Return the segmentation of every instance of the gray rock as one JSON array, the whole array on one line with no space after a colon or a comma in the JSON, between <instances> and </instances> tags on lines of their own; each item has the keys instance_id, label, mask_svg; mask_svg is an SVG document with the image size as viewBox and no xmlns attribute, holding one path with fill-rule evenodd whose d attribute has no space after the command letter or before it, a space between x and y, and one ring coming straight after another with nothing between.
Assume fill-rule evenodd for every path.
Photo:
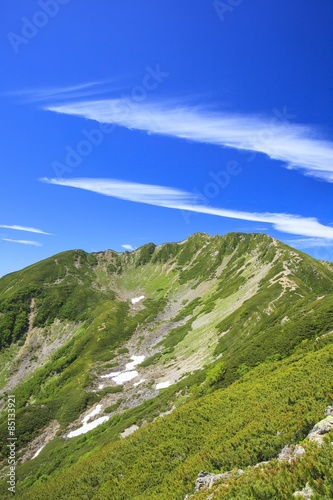
<instances>
[{"instance_id":1,"label":"gray rock","mask_svg":"<svg viewBox=\"0 0 333 500\"><path fill-rule=\"evenodd\" d=\"M215 474L203 471L200 471L197 478L195 488L195 492L202 490L210 489L216 481L224 480L228 480L235 476L235 473L231 471L220 474Z\"/></svg>"},{"instance_id":2,"label":"gray rock","mask_svg":"<svg viewBox=\"0 0 333 500\"><path fill-rule=\"evenodd\" d=\"M328 416L333 415L333 406L327 406L325 409L325 416Z\"/></svg>"},{"instance_id":3,"label":"gray rock","mask_svg":"<svg viewBox=\"0 0 333 500\"><path fill-rule=\"evenodd\" d=\"M295 445L297 446L291 445L293 446L285 446L277 457L278 460L280 461L284 460L288 460L289 463L293 462L305 454L305 449L300 445Z\"/></svg>"},{"instance_id":4,"label":"gray rock","mask_svg":"<svg viewBox=\"0 0 333 500\"><path fill-rule=\"evenodd\" d=\"M263 461L261 462L260 462L253 466L254 468L263 467L270 463L269 461Z\"/></svg>"},{"instance_id":5,"label":"gray rock","mask_svg":"<svg viewBox=\"0 0 333 500\"><path fill-rule=\"evenodd\" d=\"M296 445L294 451L294 453L293 458L297 459L301 457L305 454L305 450L303 446L299 445Z\"/></svg>"},{"instance_id":6,"label":"gray rock","mask_svg":"<svg viewBox=\"0 0 333 500\"><path fill-rule=\"evenodd\" d=\"M323 442L323 436L329 432L333 429L333 415L329 415L324 419L317 423L310 432L307 437L310 441L314 441L318 443L320 446Z\"/></svg>"},{"instance_id":7,"label":"gray rock","mask_svg":"<svg viewBox=\"0 0 333 500\"><path fill-rule=\"evenodd\" d=\"M303 490L294 492L293 496L296 497L301 497L306 499L309 500L311 499L314 493L314 492L307 482L306 485L304 489Z\"/></svg>"},{"instance_id":8,"label":"gray rock","mask_svg":"<svg viewBox=\"0 0 333 500\"><path fill-rule=\"evenodd\" d=\"M280 461L284 460L288 460L290 458L292 451L292 447L288 445L287 446L286 445L278 455L277 458Z\"/></svg>"}]
</instances>

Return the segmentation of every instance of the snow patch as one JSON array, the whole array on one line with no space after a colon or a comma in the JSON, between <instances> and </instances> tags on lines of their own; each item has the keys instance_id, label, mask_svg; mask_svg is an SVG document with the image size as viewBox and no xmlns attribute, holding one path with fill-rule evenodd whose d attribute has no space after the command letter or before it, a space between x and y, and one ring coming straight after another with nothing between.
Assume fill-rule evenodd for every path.
<instances>
[{"instance_id":1,"label":"snow patch","mask_svg":"<svg viewBox=\"0 0 333 500\"><path fill-rule=\"evenodd\" d=\"M145 357L144 355L140 356L131 356L132 362L126 364L126 371L130 371L131 370L136 366L144 361Z\"/></svg>"},{"instance_id":2,"label":"snow patch","mask_svg":"<svg viewBox=\"0 0 333 500\"><path fill-rule=\"evenodd\" d=\"M101 378L112 378L117 376L121 374L121 372L112 372L110 373L105 375L101 375Z\"/></svg>"},{"instance_id":3,"label":"snow patch","mask_svg":"<svg viewBox=\"0 0 333 500\"><path fill-rule=\"evenodd\" d=\"M101 409L102 409L102 405L98 404L95 409L90 413L83 418L82 423L85 424L93 417L99 413L100 413Z\"/></svg>"},{"instance_id":4,"label":"snow patch","mask_svg":"<svg viewBox=\"0 0 333 500\"><path fill-rule=\"evenodd\" d=\"M111 417L107 416L103 416L89 423L86 423L79 428L75 430L70 432L67 436L69 438L75 437L84 434L100 425L105 422Z\"/></svg>"},{"instance_id":5,"label":"snow patch","mask_svg":"<svg viewBox=\"0 0 333 500\"><path fill-rule=\"evenodd\" d=\"M171 384L171 382L170 381L166 381L164 382L159 383L156 385L156 389L161 389L169 387Z\"/></svg>"},{"instance_id":6,"label":"snow patch","mask_svg":"<svg viewBox=\"0 0 333 500\"><path fill-rule=\"evenodd\" d=\"M79 428L75 430L70 432L67 436L69 438L75 437L84 434L98 426L106 421L111 417L108 416L104 416L97 419L93 421L88 423L89 420L96 415L101 412L102 407L103 406L99 404L98 406L87 415L81 421L83 425Z\"/></svg>"},{"instance_id":7,"label":"snow patch","mask_svg":"<svg viewBox=\"0 0 333 500\"><path fill-rule=\"evenodd\" d=\"M134 370L135 366L136 366L144 361L145 357L144 355L136 356L134 355L130 358L132 361L126 364L124 371L114 372L105 375L101 375L101 378L111 378L113 382L119 385L125 382L129 381L138 376L138 371ZM102 384L98 387L101 388Z\"/></svg>"},{"instance_id":8,"label":"snow patch","mask_svg":"<svg viewBox=\"0 0 333 500\"><path fill-rule=\"evenodd\" d=\"M145 296L141 295L143 296L136 297L131 299L131 302L133 305L139 302L145 298Z\"/></svg>"},{"instance_id":9,"label":"snow patch","mask_svg":"<svg viewBox=\"0 0 333 500\"><path fill-rule=\"evenodd\" d=\"M120 385L125 382L129 381L138 376L138 372L135 370L133 371L127 371L120 374L112 379L113 381L119 385Z\"/></svg>"},{"instance_id":10,"label":"snow patch","mask_svg":"<svg viewBox=\"0 0 333 500\"><path fill-rule=\"evenodd\" d=\"M36 458L45 446L44 444L43 446L39 448L33 456L32 459Z\"/></svg>"},{"instance_id":11,"label":"snow patch","mask_svg":"<svg viewBox=\"0 0 333 500\"><path fill-rule=\"evenodd\" d=\"M134 388L135 387L145 382L147 380L145 379L141 379L141 380L133 384Z\"/></svg>"}]
</instances>

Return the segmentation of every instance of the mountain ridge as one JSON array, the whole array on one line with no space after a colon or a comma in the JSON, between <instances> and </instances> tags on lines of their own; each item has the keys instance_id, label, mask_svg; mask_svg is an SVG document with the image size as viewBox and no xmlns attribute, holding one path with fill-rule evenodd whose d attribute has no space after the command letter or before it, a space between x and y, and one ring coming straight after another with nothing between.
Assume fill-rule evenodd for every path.
<instances>
[{"instance_id":1,"label":"mountain ridge","mask_svg":"<svg viewBox=\"0 0 333 500\"><path fill-rule=\"evenodd\" d=\"M201 399L231 387L262 364L280 363L297 353L329 346L333 329L333 273L330 267L264 234L230 233L224 236L196 233L182 242L157 245L149 243L131 252L120 253L110 250L88 254L80 249L64 252L0 279L0 327L1 353L0 387L2 409L6 409L6 393L15 391L17 401L17 417L19 433L19 482L24 490L37 481L43 467L38 460L49 453L62 457L66 448L78 447L73 456L97 452L107 434L113 441L164 414L165 419L178 408L199 404ZM100 426L87 434L87 449L82 436L69 439L78 445L67 444L69 434L79 429L85 419ZM0 438L4 443L6 430L4 414L0 417ZM48 473L54 474L53 465Z\"/></svg>"}]
</instances>

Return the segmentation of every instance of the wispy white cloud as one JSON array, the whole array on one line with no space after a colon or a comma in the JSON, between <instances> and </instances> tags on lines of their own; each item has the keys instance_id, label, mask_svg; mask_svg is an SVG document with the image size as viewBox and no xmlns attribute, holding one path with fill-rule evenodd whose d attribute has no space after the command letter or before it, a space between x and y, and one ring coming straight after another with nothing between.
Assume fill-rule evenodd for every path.
<instances>
[{"instance_id":1,"label":"wispy white cloud","mask_svg":"<svg viewBox=\"0 0 333 500\"><path fill-rule=\"evenodd\" d=\"M89 100L78 102L67 102L55 105L47 105L44 109L54 112L83 117L100 122L114 124L131 129L143 130L149 133L163 135L226 147L266 154L269 158L285 163L287 167L301 169L305 174L313 176L329 182L333 182L333 143L320 138L313 127L297 124L291 124L289 118L281 113L276 112L273 118L213 112L211 109L193 108L186 106L177 106L171 103L155 104L145 102L137 104L128 98L117 99Z\"/></svg>"},{"instance_id":2,"label":"wispy white cloud","mask_svg":"<svg viewBox=\"0 0 333 500\"><path fill-rule=\"evenodd\" d=\"M14 90L3 93L2 95L8 96L19 97L25 102L34 102L51 101L56 102L61 100L85 98L99 95L108 92L112 92L121 90L124 88L114 84L115 80L112 79L101 81L94 81L70 86L56 87L50 87L27 89Z\"/></svg>"},{"instance_id":3,"label":"wispy white cloud","mask_svg":"<svg viewBox=\"0 0 333 500\"><path fill-rule=\"evenodd\" d=\"M6 242L15 243L26 245L35 246L39 246L37 247L44 246L40 243L35 241L27 240L18 240L7 238L1 238L1 240Z\"/></svg>"},{"instance_id":4,"label":"wispy white cloud","mask_svg":"<svg viewBox=\"0 0 333 500\"><path fill-rule=\"evenodd\" d=\"M12 91L7 92L6 95L22 96L23 95L31 97L34 96L37 100L41 100L49 98L54 96L61 97L65 94L69 94L73 92L79 91L96 86L100 83L94 81L76 85L60 87L49 87L30 89L24 89Z\"/></svg>"},{"instance_id":5,"label":"wispy white cloud","mask_svg":"<svg viewBox=\"0 0 333 500\"><path fill-rule=\"evenodd\" d=\"M191 193L177 189L162 186L142 184L109 179L84 178L68 179L51 179L45 178L40 181L50 184L77 188L124 200L152 205L162 207L194 212L228 218L272 224L276 230L285 233L318 238L333 239L333 228L322 224L315 217L303 217L299 215L276 213L256 213L212 207L200 204L198 198Z\"/></svg>"},{"instance_id":6,"label":"wispy white cloud","mask_svg":"<svg viewBox=\"0 0 333 500\"><path fill-rule=\"evenodd\" d=\"M126 250L131 251L135 250L135 249L132 245L128 244L124 244L120 246Z\"/></svg>"},{"instance_id":7,"label":"wispy white cloud","mask_svg":"<svg viewBox=\"0 0 333 500\"><path fill-rule=\"evenodd\" d=\"M295 239L286 241L286 243L290 245L300 249L316 248L331 247L333 250L333 239L317 238L301 238L299 239Z\"/></svg>"},{"instance_id":8,"label":"wispy white cloud","mask_svg":"<svg viewBox=\"0 0 333 500\"><path fill-rule=\"evenodd\" d=\"M52 235L52 233L48 233L36 228L31 227L27 227L18 225L10 225L0 224L0 228L22 231L34 233L46 235Z\"/></svg>"}]
</instances>

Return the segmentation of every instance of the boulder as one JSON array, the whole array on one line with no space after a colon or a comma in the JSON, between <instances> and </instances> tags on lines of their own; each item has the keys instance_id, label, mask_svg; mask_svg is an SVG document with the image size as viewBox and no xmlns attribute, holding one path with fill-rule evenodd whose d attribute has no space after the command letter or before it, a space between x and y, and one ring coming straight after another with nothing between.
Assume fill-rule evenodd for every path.
<instances>
[{"instance_id":1,"label":"boulder","mask_svg":"<svg viewBox=\"0 0 333 500\"><path fill-rule=\"evenodd\" d=\"M314 441L318 443L320 446L323 442L323 436L329 432L333 429L333 415L330 414L324 419L317 423L310 432L307 437L310 441ZM328 408L333 408L331 407L326 407L325 414L327 409Z\"/></svg>"},{"instance_id":2,"label":"boulder","mask_svg":"<svg viewBox=\"0 0 333 500\"><path fill-rule=\"evenodd\" d=\"M294 462L296 460L301 457L305 454L305 449L300 445L292 445L290 446L285 446L282 450L277 457L278 461L286 460L290 463Z\"/></svg>"},{"instance_id":3,"label":"boulder","mask_svg":"<svg viewBox=\"0 0 333 500\"><path fill-rule=\"evenodd\" d=\"M333 406L327 406L325 409L325 413L324 411L325 416L328 416L333 415Z\"/></svg>"},{"instance_id":4,"label":"boulder","mask_svg":"<svg viewBox=\"0 0 333 500\"><path fill-rule=\"evenodd\" d=\"M302 489L304 490L294 492L293 496L296 497L301 497L306 499L309 500L311 499L314 493L314 492L307 482L306 487Z\"/></svg>"},{"instance_id":5,"label":"boulder","mask_svg":"<svg viewBox=\"0 0 333 500\"><path fill-rule=\"evenodd\" d=\"M195 492L202 490L210 489L216 481L224 480L228 480L235 476L235 473L231 471L220 474L215 474L203 471L200 471L197 478L195 488Z\"/></svg>"}]
</instances>

